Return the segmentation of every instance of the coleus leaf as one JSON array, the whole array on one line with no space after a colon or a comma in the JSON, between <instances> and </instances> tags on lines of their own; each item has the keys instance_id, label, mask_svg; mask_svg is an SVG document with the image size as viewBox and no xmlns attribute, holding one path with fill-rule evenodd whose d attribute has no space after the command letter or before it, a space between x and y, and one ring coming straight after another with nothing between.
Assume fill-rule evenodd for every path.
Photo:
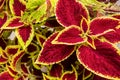
<instances>
[{"instance_id":1,"label":"coleus leaf","mask_svg":"<svg viewBox=\"0 0 120 80\"><path fill-rule=\"evenodd\" d=\"M83 17L81 21L80 26L82 30L84 33L88 33L89 29L88 21Z\"/></svg>"},{"instance_id":2,"label":"coleus leaf","mask_svg":"<svg viewBox=\"0 0 120 80\"><path fill-rule=\"evenodd\" d=\"M73 70L74 71L68 71L64 72L61 78L61 80L77 80L78 79L77 75L78 76L75 68L72 66Z\"/></svg>"},{"instance_id":3,"label":"coleus leaf","mask_svg":"<svg viewBox=\"0 0 120 80\"><path fill-rule=\"evenodd\" d=\"M12 77L14 77L19 73L17 72L12 68L13 67L7 66L7 70Z\"/></svg>"},{"instance_id":4,"label":"coleus leaf","mask_svg":"<svg viewBox=\"0 0 120 80\"><path fill-rule=\"evenodd\" d=\"M25 64L21 64L21 69L24 75L28 75L30 73L28 69L28 66Z\"/></svg>"},{"instance_id":5,"label":"coleus leaf","mask_svg":"<svg viewBox=\"0 0 120 80\"><path fill-rule=\"evenodd\" d=\"M41 5L41 4L45 3L45 0L28 0L28 2L26 3L26 7L28 10L32 10L35 9Z\"/></svg>"},{"instance_id":6,"label":"coleus leaf","mask_svg":"<svg viewBox=\"0 0 120 80\"><path fill-rule=\"evenodd\" d=\"M22 12L24 12L26 8L26 2L23 0L10 0L9 5L10 5L10 9L13 15L20 16L22 15Z\"/></svg>"},{"instance_id":7,"label":"coleus leaf","mask_svg":"<svg viewBox=\"0 0 120 80\"><path fill-rule=\"evenodd\" d=\"M2 56L0 56L0 64L6 64L8 60L9 59L7 59Z\"/></svg>"},{"instance_id":8,"label":"coleus leaf","mask_svg":"<svg viewBox=\"0 0 120 80\"><path fill-rule=\"evenodd\" d=\"M105 34L104 34L101 36L99 37L103 37L107 40L113 43L117 43L120 42L120 29L116 29L118 30L111 31Z\"/></svg>"},{"instance_id":9,"label":"coleus leaf","mask_svg":"<svg viewBox=\"0 0 120 80\"><path fill-rule=\"evenodd\" d=\"M17 64L18 62L22 57L25 53L25 51L23 50L21 51L20 51L12 57L12 61L11 64L14 69L17 69Z\"/></svg>"},{"instance_id":10,"label":"coleus leaf","mask_svg":"<svg viewBox=\"0 0 120 80\"><path fill-rule=\"evenodd\" d=\"M45 43L46 37L42 35L36 33L36 37L38 42L40 46L43 46L44 41Z\"/></svg>"},{"instance_id":11,"label":"coleus leaf","mask_svg":"<svg viewBox=\"0 0 120 80\"><path fill-rule=\"evenodd\" d=\"M119 68L120 64L119 66L120 61L119 50L112 44L108 42L102 42L99 40L95 40L95 43L96 49L91 48L93 47L83 45L79 47L77 51L77 55L78 59L80 62L84 67L97 75L98 75L105 78L112 79L120 79L120 72L119 74L120 70Z\"/></svg>"},{"instance_id":12,"label":"coleus leaf","mask_svg":"<svg viewBox=\"0 0 120 80\"><path fill-rule=\"evenodd\" d=\"M87 44L93 48L95 49L96 48L94 44L94 39L96 39L92 36L88 36L87 39Z\"/></svg>"},{"instance_id":13,"label":"coleus leaf","mask_svg":"<svg viewBox=\"0 0 120 80\"><path fill-rule=\"evenodd\" d=\"M6 22L1 29L14 29L24 26L24 23L20 21L22 19L19 17L14 17L10 19L6 21Z\"/></svg>"},{"instance_id":14,"label":"coleus leaf","mask_svg":"<svg viewBox=\"0 0 120 80\"><path fill-rule=\"evenodd\" d=\"M114 29L118 28L116 27L119 26L119 22L120 20L118 19L117 19L110 17L98 17L94 19L93 19L90 24L90 31L92 35L98 35L105 34L105 33L110 31L108 30Z\"/></svg>"},{"instance_id":15,"label":"coleus leaf","mask_svg":"<svg viewBox=\"0 0 120 80\"><path fill-rule=\"evenodd\" d=\"M17 28L15 33L18 40L20 44L23 48L24 49L30 44L34 36L34 29L32 25L27 25L29 26L24 26L19 28L18 30Z\"/></svg>"},{"instance_id":16,"label":"coleus leaf","mask_svg":"<svg viewBox=\"0 0 120 80\"><path fill-rule=\"evenodd\" d=\"M39 54L39 55L36 61L36 64L46 64L44 65L54 64L59 62L62 61L67 58L72 54L74 50L74 46L72 45L68 46L70 45L66 45L54 44L51 43L54 38L55 40L55 36L56 37L58 33L55 33L49 37L45 42L41 51Z\"/></svg>"},{"instance_id":17,"label":"coleus leaf","mask_svg":"<svg viewBox=\"0 0 120 80\"><path fill-rule=\"evenodd\" d=\"M8 56L6 51L1 49L0 47L0 53L3 58L8 59Z\"/></svg>"},{"instance_id":18,"label":"coleus leaf","mask_svg":"<svg viewBox=\"0 0 120 80\"><path fill-rule=\"evenodd\" d=\"M31 14L28 19L30 20L28 21L34 21L36 23L41 22L45 20L47 16L45 15L46 13L47 8L47 4L45 3L41 5L38 9L31 13Z\"/></svg>"},{"instance_id":19,"label":"coleus leaf","mask_svg":"<svg viewBox=\"0 0 120 80\"><path fill-rule=\"evenodd\" d=\"M6 52L8 56L13 55L14 55L20 50L20 46L18 45L8 45L5 49Z\"/></svg>"},{"instance_id":20,"label":"coleus leaf","mask_svg":"<svg viewBox=\"0 0 120 80\"><path fill-rule=\"evenodd\" d=\"M5 80L14 80L14 78L8 73L10 72L5 71L1 73L0 74L0 79Z\"/></svg>"},{"instance_id":21,"label":"coleus leaf","mask_svg":"<svg viewBox=\"0 0 120 80\"><path fill-rule=\"evenodd\" d=\"M1 29L3 25L4 25L8 18L8 14L5 12L4 12L0 15L2 15L0 18L0 29Z\"/></svg>"},{"instance_id":22,"label":"coleus leaf","mask_svg":"<svg viewBox=\"0 0 120 80\"><path fill-rule=\"evenodd\" d=\"M62 30L58 35L52 42L54 44L62 44L73 45L82 43L86 41L86 38L83 38L81 29L77 26L73 25L71 26L70 26Z\"/></svg>"},{"instance_id":23,"label":"coleus leaf","mask_svg":"<svg viewBox=\"0 0 120 80\"><path fill-rule=\"evenodd\" d=\"M50 77L51 76L60 78L63 72L63 66L60 64L54 64L49 72Z\"/></svg>"},{"instance_id":24,"label":"coleus leaf","mask_svg":"<svg viewBox=\"0 0 120 80\"><path fill-rule=\"evenodd\" d=\"M56 17L59 23L65 27L67 27L71 25L75 25L80 26L80 23L82 19L82 17L85 17L88 21L88 12L86 8L82 3L77 1L78 0L58 0L58 2L56 6Z\"/></svg>"},{"instance_id":25,"label":"coleus leaf","mask_svg":"<svg viewBox=\"0 0 120 80\"><path fill-rule=\"evenodd\" d=\"M116 14L112 15L112 17L119 19L120 19L120 14Z\"/></svg>"}]
</instances>

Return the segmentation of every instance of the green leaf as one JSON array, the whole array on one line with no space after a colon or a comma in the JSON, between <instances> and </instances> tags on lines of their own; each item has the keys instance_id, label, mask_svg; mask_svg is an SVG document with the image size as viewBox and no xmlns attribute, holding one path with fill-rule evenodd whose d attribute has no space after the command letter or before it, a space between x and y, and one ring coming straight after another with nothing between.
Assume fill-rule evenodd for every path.
<instances>
[{"instance_id":1,"label":"green leaf","mask_svg":"<svg viewBox=\"0 0 120 80\"><path fill-rule=\"evenodd\" d=\"M30 15L28 20L30 21L34 21L34 19L36 23L42 21L44 17L44 14L46 14L47 5L45 4L42 5L35 11L30 14L32 15Z\"/></svg>"},{"instance_id":2,"label":"green leaf","mask_svg":"<svg viewBox=\"0 0 120 80\"><path fill-rule=\"evenodd\" d=\"M26 6L28 10L32 10L36 8L45 2L45 0L28 0L27 4L26 5Z\"/></svg>"}]
</instances>

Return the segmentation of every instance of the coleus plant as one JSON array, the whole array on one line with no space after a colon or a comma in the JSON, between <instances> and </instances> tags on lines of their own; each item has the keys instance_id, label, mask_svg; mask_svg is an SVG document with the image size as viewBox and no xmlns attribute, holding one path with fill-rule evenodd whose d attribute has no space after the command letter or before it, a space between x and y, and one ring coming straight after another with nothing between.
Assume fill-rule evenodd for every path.
<instances>
[{"instance_id":1,"label":"coleus plant","mask_svg":"<svg viewBox=\"0 0 120 80\"><path fill-rule=\"evenodd\" d=\"M82 65L87 69L95 74L105 78L112 79L120 79L120 71L119 66L120 58L119 53L120 55L119 49L112 43L116 43L120 41L119 36L119 30L120 20L117 18L111 16L103 17L97 17L91 20L90 20L88 11L87 10L85 6L80 2L76 0L58 0L56 7L56 18L59 23L60 24L64 27L65 27L62 31L55 33L47 39L43 45L43 47L36 61L36 64L41 64L48 65L58 63L66 59L75 51L76 51L76 54L77 58Z\"/></svg>"},{"instance_id":2,"label":"coleus plant","mask_svg":"<svg viewBox=\"0 0 120 80\"><path fill-rule=\"evenodd\" d=\"M119 64L120 60L119 53L120 53L118 47L115 45L120 41L119 26L120 19L120 15L104 16L100 17L97 12L94 16L91 16L92 12L87 8L92 5L93 10L99 12L104 11L104 7L107 5L96 0L90 0L92 1L86 0L1 0L0 3L0 61L0 80L104 80L111 79L120 80L120 73ZM15 39L10 39L11 34ZM99 5L97 7L93 6L97 4ZM100 11L96 10L101 7ZM93 3L90 5L91 1ZM15 35L13 34L15 31Z\"/></svg>"}]
</instances>

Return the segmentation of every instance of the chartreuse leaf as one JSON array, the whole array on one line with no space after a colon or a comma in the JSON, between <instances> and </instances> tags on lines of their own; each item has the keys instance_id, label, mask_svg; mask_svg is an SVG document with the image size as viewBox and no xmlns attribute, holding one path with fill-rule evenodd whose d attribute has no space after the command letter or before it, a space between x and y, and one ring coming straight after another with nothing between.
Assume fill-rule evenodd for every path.
<instances>
[{"instance_id":1,"label":"chartreuse leaf","mask_svg":"<svg viewBox=\"0 0 120 80\"><path fill-rule=\"evenodd\" d=\"M22 12L24 12L26 8L26 2L23 0L9 0L10 2L9 3L10 9L13 15L17 16L21 16L22 14Z\"/></svg>"},{"instance_id":2,"label":"chartreuse leaf","mask_svg":"<svg viewBox=\"0 0 120 80\"><path fill-rule=\"evenodd\" d=\"M47 4L45 3L43 4L36 10L32 12L28 18L28 21L35 21L36 23L39 22L43 21L44 16L46 13L47 8Z\"/></svg>"},{"instance_id":3,"label":"chartreuse leaf","mask_svg":"<svg viewBox=\"0 0 120 80\"><path fill-rule=\"evenodd\" d=\"M35 9L40 6L44 3L45 3L46 0L28 0L28 2L26 4L26 9L31 10Z\"/></svg>"},{"instance_id":4,"label":"chartreuse leaf","mask_svg":"<svg viewBox=\"0 0 120 80\"><path fill-rule=\"evenodd\" d=\"M55 12L56 16L58 22L65 27L67 27L71 25L81 26L80 25L80 23L82 19L82 17L86 18L88 21L89 13L88 15L88 10L86 8L80 1L74 0L58 0L56 7L56 8Z\"/></svg>"},{"instance_id":5,"label":"chartreuse leaf","mask_svg":"<svg viewBox=\"0 0 120 80\"><path fill-rule=\"evenodd\" d=\"M120 64L119 65L120 61L120 52L118 48L114 45L106 41L102 42L101 40L94 40L95 43L94 43L96 47L96 49L94 49L91 47L87 45L86 46L84 45L80 46L77 51L77 56L80 63L87 69L95 74L108 79L112 79L119 80L120 78L120 66L119 68Z\"/></svg>"},{"instance_id":6,"label":"chartreuse leaf","mask_svg":"<svg viewBox=\"0 0 120 80\"><path fill-rule=\"evenodd\" d=\"M26 26L21 27L18 29L16 29L15 33L18 40L23 49L24 49L30 44L33 39L34 35L34 29L32 25L28 25Z\"/></svg>"},{"instance_id":7,"label":"chartreuse leaf","mask_svg":"<svg viewBox=\"0 0 120 80\"><path fill-rule=\"evenodd\" d=\"M77 80L78 79L78 75L76 70L72 64L73 71L68 71L64 72L61 78L61 80Z\"/></svg>"},{"instance_id":8,"label":"chartreuse leaf","mask_svg":"<svg viewBox=\"0 0 120 80\"><path fill-rule=\"evenodd\" d=\"M38 57L36 61L36 64L44 64L45 65L54 64L62 61L69 57L73 52L75 47L74 45L68 45L54 44L51 43L54 38L55 40L55 36L56 37L58 33L55 33L51 35L44 43L41 51L40 52Z\"/></svg>"},{"instance_id":9,"label":"chartreuse leaf","mask_svg":"<svg viewBox=\"0 0 120 80\"><path fill-rule=\"evenodd\" d=\"M11 76L8 71L3 71L5 72L0 73L0 79L7 80L14 80L14 77Z\"/></svg>"}]
</instances>

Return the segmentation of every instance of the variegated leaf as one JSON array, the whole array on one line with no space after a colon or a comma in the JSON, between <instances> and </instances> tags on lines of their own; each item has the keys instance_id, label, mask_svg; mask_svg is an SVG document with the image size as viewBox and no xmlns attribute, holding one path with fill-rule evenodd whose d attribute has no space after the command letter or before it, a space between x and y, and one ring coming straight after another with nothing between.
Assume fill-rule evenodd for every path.
<instances>
[{"instance_id":1,"label":"variegated leaf","mask_svg":"<svg viewBox=\"0 0 120 80\"><path fill-rule=\"evenodd\" d=\"M70 26L62 30L52 42L54 44L62 44L73 45L83 43L86 41L87 41L85 37L83 35L82 37L82 32L80 28L77 26L74 25Z\"/></svg>"},{"instance_id":2,"label":"variegated leaf","mask_svg":"<svg viewBox=\"0 0 120 80\"><path fill-rule=\"evenodd\" d=\"M58 0L58 2L56 6L56 17L59 23L63 25L65 27L67 27L71 25L75 25L80 26L80 23L82 19L82 17L86 17L84 18L88 19L88 12L85 6L80 2L76 0Z\"/></svg>"},{"instance_id":3,"label":"variegated leaf","mask_svg":"<svg viewBox=\"0 0 120 80\"><path fill-rule=\"evenodd\" d=\"M14 29L24 26L24 23L20 21L22 19L19 17L14 17L10 19L6 21L6 22L1 29Z\"/></svg>"},{"instance_id":4,"label":"variegated leaf","mask_svg":"<svg viewBox=\"0 0 120 80\"><path fill-rule=\"evenodd\" d=\"M110 31L112 30L110 29L116 29L118 25L119 27L120 23L119 25L120 20L118 19L117 19L110 17L99 17L95 18L91 21L90 26L90 34L93 35L99 35L104 34Z\"/></svg>"},{"instance_id":5,"label":"variegated leaf","mask_svg":"<svg viewBox=\"0 0 120 80\"><path fill-rule=\"evenodd\" d=\"M29 26L24 26L19 28L18 30L17 28L15 33L18 40L20 44L23 48L24 49L30 44L34 36L34 29L32 25L27 25Z\"/></svg>"},{"instance_id":6,"label":"variegated leaf","mask_svg":"<svg viewBox=\"0 0 120 80\"><path fill-rule=\"evenodd\" d=\"M36 61L36 64L46 64L44 65L54 64L59 62L62 61L67 58L72 54L74 50L74 46L72 45L68 46L70 45L66 45L54 44L51 43L53 39L57 36L58 33L55 33L49 37L45 42L41 51L40 52L38 57Z\"/></svg>"},{"instance_id":7,"label":"variegated leaf","mask_svg":"<svg viewBox=\"0 0 120 80\"><path fill-rule=\"evenodd\" d=\"M93 47L83 45L79 47L77 51L77 55L78 59L80 62L84 67L97 75L98 75L105 78L112 79L117 79L115 80L119 79L118 80L120 79L120 66L119 68L120 64L119 65L120 61L120 53L118 49L112 44L108 42L102 42L99 40L95 40L95 43L96 49L91 48Z\"/></svg>"},{"instance_id":8,"label":"variegated leaf","mask_svg":"<svg viewBox=\"0 0 120 80\"><path fill-rule=\"evenodd\" d=\"M22 15L22 12L24 12L26 8L26 2L23 0L9 0L10 2L9 1L10 9L13 15L20 16Z\"/></svg>"}]
</instances>

